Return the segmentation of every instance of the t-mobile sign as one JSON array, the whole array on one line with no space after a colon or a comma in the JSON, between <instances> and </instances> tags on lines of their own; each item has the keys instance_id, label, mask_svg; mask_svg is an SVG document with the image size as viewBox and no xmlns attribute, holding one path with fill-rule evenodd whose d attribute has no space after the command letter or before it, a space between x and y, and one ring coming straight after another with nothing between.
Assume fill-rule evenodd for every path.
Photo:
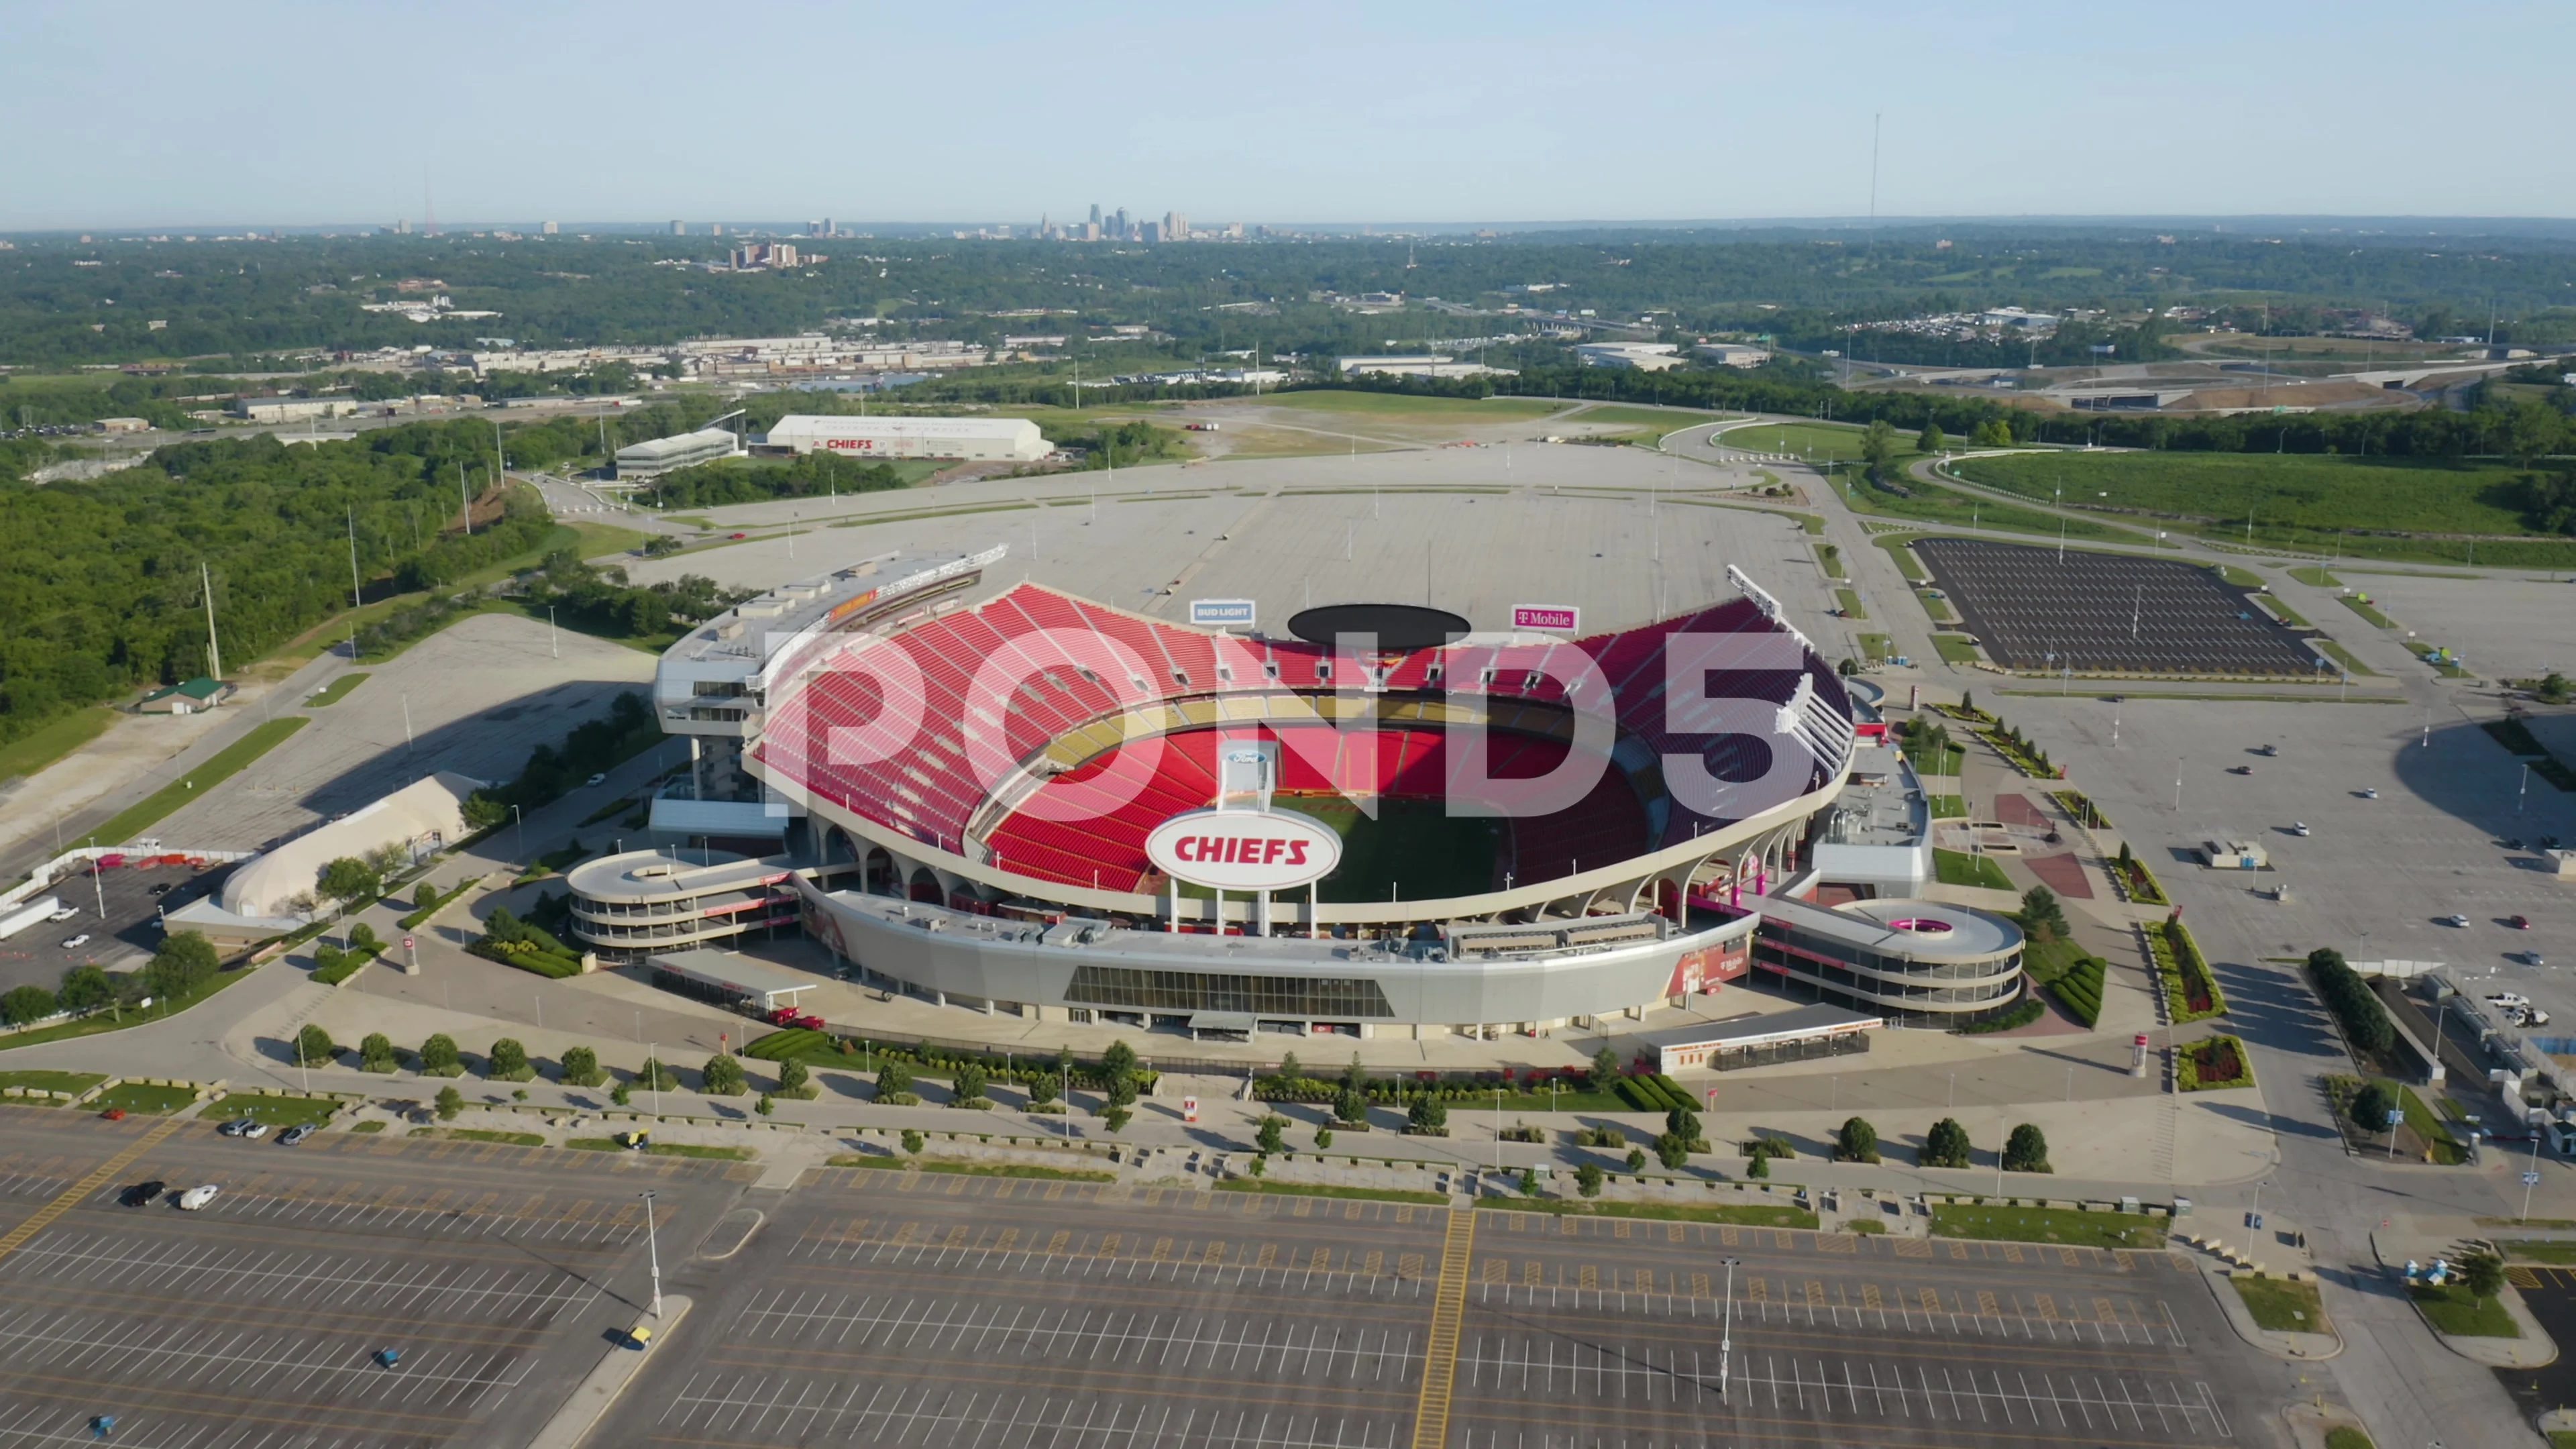
<instances>
[{"instance_id":1,"label":"t-mobile sign","mask_svg":"<svg viewBox=\"0 0 2576 1449\"><path fill-rule=\"evenodd\" d=\"M1513 606L1512 622L1514 629L1527 629L1572 632L1579 630L1579 608L1568 605L1525 604Z\"/></svg>"}]
</instances>

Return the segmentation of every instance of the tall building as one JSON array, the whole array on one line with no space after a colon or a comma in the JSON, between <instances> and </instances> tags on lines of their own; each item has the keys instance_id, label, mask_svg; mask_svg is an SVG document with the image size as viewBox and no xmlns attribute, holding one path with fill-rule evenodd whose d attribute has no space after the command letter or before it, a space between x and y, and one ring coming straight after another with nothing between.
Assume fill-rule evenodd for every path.
<instances>
[{"instance_id":1,"label":"tall building","mask_svg":"<svg viewBox=\"0 0 2576 1449\"><path fill-rule=\"evenodd\" d=\"M1089 208L1088 222L1092 227L1097 228L1103 219L1100 207L1097 203L1092 203Z\"/></svg>"},{"instance_id":2,"label":"tall building","mask_svg":"<svg viewBox=\"0 0 2576 1449\"><path fill-rule=\"evenodd\" d=\"M412 229L408 219L398 219L393 228L394 235L410 235Z\"/></svg>"},{"instance_id":3,"label":"tall building","mask_svg":"<svg viewBox=\"0 0 2576 1449\"><path fill-rule=\"evenodd\" d=\"M723 224L718 223L710 226L709 235L720 237L725 234L725 229Z\"/></svg>"},{"instance_id":4,"label":"tall building","mask_svg":"<svg viewBox=\"0 0 2576 1449\"><path fill-rule=\"evenodd\" d=\"M1159 244L1164 238L1163 225L1152 221L1146 221L1139 224L1140 240L1149 244Z\"/></svg>"},{"instance_id":5,"label":"tall building","mask_svg":"<svg viewBox=\"0 0 2576 1449\"><path fill-rule=\"evenodd\" d=\"M541 223L541 234L551 236L559 234L559 224L552 220Z\"/></svg>"},{"instance_id":6,"label":"tall building","mask_svg":"<svg viewBox=\"0 0 2576 1449\"><path fill-rule=\"evenodd\" d=\"M687 227L685 221L673 220L669 224L669 235L676 236L683 236L687 234Z\"/></svg>"},{"instance_id":7,"label":"tall building","mask_svg":"<svg viewBox=\"0 0 2576 1449\"><path fill-rule=\"evenodd\" d=\"M1114 239L1123 240L1130 239L1132 232L1127 211L1122 207L1113 215L1110 233Z\"/></svg>"},{"instance_id":8,"label":"tall building","mask_svg":"<svg viewBox=\"0 0 2576 1449\"><path fill-rule=\"evenodd\" d=\"M1185 214L1175 211L1167 212L1163 224L1163 238L1168 241L1185 241L1189 239L1190 233Z\"/></svg>"}]
</instances>

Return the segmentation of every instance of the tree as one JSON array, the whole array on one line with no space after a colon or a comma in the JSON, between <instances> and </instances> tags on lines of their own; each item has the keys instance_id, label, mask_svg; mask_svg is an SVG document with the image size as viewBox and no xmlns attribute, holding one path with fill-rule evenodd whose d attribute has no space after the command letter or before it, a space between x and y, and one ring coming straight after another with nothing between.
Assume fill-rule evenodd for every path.
<instances>
[{"instance_id":1,"label":"tree","mask_svg":"<svg viewBox=\"0 0 2576 1449\"><path fill-rule=\"evenodd\" d=\"M1121 1039L1113 1042L1103 1054L1102 1060L1104 1075L1111 1077L1134 1074L1137 1066L1137 1057L1133 1048Z\"/></svg>"},{"instance_id":2,"label":"tree","mask_svg":"<svg viewBox=\"0 0 2576 1449\"><path fill-rule=\"evenodd\" d=\"M876 1099L882 1101L894 1097L909 1094L913 1091L913 1078L908 1064L896 1059L887 1059L877 1068Z\"/></svg>"},{"instance_id":3,"label":"tree","mask_svg":"<svg viewBox=\"0 0 2576 1449\"><path fill-rule=\"evenodd\" d=\"M2047 1145L2043 1132L2035 1124L2023 1123L2013 1127L2005 1144L2002 1167L2007 1171L2050 1173Z\"/></svg>"},{"instance_id":4,"label":"tree","mask_svg":"<svg viewBox=\"0 0 2576 1449\"><path fill-rule=\"evenodd\" d=\"M1103 1094L1108 1105L1122 1109L1128 1108L1138 1099L1139 1089L1135 1078L1130 1073L1110 1076Z\"/></svg>"},{"instance_id":5,"label":"tree","mask_svg":"<svg viewBox=\"0 0 2576 1449\"><path fill-rule=\"evenodd\" d=\"M1536 1196L1539 1190L1539 1182L1536 1168L1532 1166L1523 1168L1518 1181L1518 1190L1525 1196Z\"/></svg>"},{"instance_id":6,"label":"tree","mask_svg":"<svg viewBox=\"0 0 2576 1449\"><path fill-rule=\"evenodd\" d=\"M1614 1049L1605 1044L1596 1053L1590 1066L1589 1083L1591 1090L1598 1092L1608 1092L1620 1074L1620 1062Z\"/></svg>"},{"instance_id":7,"label":"tree","mask_svg":"<svg viewBox=\"0 0 2576 1449\"><path fill-rule=\"evenodd\" d=\"M460 1052L452 1037L444 1033L432 1034L425 1040L418 1053L421 1071L425 1074L454 1075L461 1066Z\"/></svg>"},{"instance_id":8,"label":"tree","mask_svg":"<svg viewBox=\"0 0 2576 1449\"><path fill-rule=\"evenodd\" d=\"M808 1085L810 1078L809 1070L803 1061L792 1058L781 1063L778 1075L777 1092L787 1095L799 1095Z\"/></svg>"},{"instance_id":9,"label":"tree","mask_svg":"<svg viewBox=\"0 0 2576 1449\"><path fill-rule=\"evenodd\" d=\"M1669 1170L1679 1171L1686 1167L1692 1139L1683 1137L1676 1133L1668 1131L1655 1139L1656 1155L1663 1166Z\"/></svg>"},{"instance_id":10,"label":"tree","mask_svg":"<svg viewBox=\"0 0 2576 1449\"><path fill-rule=\"evenodd\" d=\"M525 1074L532 1070L523 1044L515 1039L502 1038L496 1040L487 1056L487 1076L494 1079L523 1080Z\"/></svg>"},{"instance_id":11,"label":"tree","mask_svg":"<svg viewBox=\"0 0 2576 1449\"><path fill-rule=\"evenodd\" d=\"M1598 1198L1605 1178L1603 1170L1595 1163L1586 1162L1578 1166L1575 1174L1579 1193L1585 1198Z\"/></svg>"},{"instance_id":12,"label":"tree","mask_svg":"<svg viewBox=\"0 0 2576 1449\"><path fill-rule=\"evenodd\" d=\"M1314 1145L1318 1151L1327 1150L1332 1146L1334 1134L1329 1126L1318 1126L1314 1134Z\"/></svg>"},{"instance_id":13,"label":"tree","mask_svg":"<svg viewBox=\"0 0 2576 1449\"><path fill-rule=\"evenodd\" d=\"M2355 1093L2350 1102L2349 1115L2359 1125L2371 1131L2384 1131L2390 1114L2399 1110L2398 1100L2387 1084L2375 1080L2366 1083Z\"/></svg>"},{"instance_id":14,"label":"tree","mask_svg":"<svg viewBox=\"0 0 2576 1449\"><path fill-rule=\"evenodd\" d=\"M372 1032L363 1038L359 1048L361 1070L389 1072L395 1069L398 1063L397 1053L388 1036L381 1032Z\"/></svg>"},{"instance_id":15,"label":"tree","mask_svg":"<svg viewBox=\"0 0 2576 1449\"><path fill-rule=\"evenodd\" d=\"M440 1089L435 1098L436 1115L442 1120L452 1120L460 1113L464 1100L458 1089L451 1084Z\"/></svg>"},{"instance_id":16,"label":"tree","mask_svg":"<svg viewBox=\"0 0 2576 1449\"><path fill-rule=\"evenodd\" d=\"M1301 1064L1293 1051L1285 1053L1277 1074L1285 1079L1296 1080L1301 1076Z\"/></svg>"},{"instance_id":17,"label":"tree","mask_svg":"<svg viewBox=\"0 0 2576 1449\"><path fill-rule=\"evenodd\" d=\"M1836 1145L1836 1160L1869 1163L1879 1162L1878 1138L1873 1125L1858 1115L1846 1120L1839 1130Z\"/></svg>"},{"instance_id":18,"label":"tree","mask_svg":"<svg viewBox=\"0 0 2576 1449\"><path fill-rule=\"evenodd\" d=\"M40 986L29 984L13 988L0 997L0 1013L10 1024L25 1024L53 1015L57 1008L57 998L53 992Z\"/></svg>"},{"instance_id":19,"label":"tree","mask_svg":"<svg viewBox=\"0 0 2576 1449\"><path fill-rule=\"evenodd\" d=\"M1256 1135L1256 1149L1264 1154L1276 1153L1282 1150L1284 1139L1283 1131L1284 1119L1274 1116L1265 1116L1260 1123Z\"/></svg>"},{"instance_id":20,"label":"tree","mask_svg":"<svg viewBox=\"0 0 2576 1449\"><path fill-rule=\"evenodd\" d=\"M971 1101L983 1098L986 1092L987 1076L984 1068L971 1063L957 1066L952 1076L953 1098L960 1102Z\"/></svg>"},{"instance_id":21,"label":"tree","mask_svg":"<svg viewBox=\"0 0 2576 1449\"><path fill-rule=\"evenodd\" d=\"M298 1032L297 1049L299 1065L331 1064L336 1058L336 1045L326 1030L317 1024L308 1023Z\"/></svg>"},{"instance_id":22,"label":"tree","mask_svg":"<svg viewBox=\"0 0 2576 1449\"><path fill-rule=\"evenodd\" d=\"M902 1133L900 1141L903 1149L907 1154L918 1154L923 1150L925 1139L919 1130L906 1128Z\"/></svg>"},{"instance_id":23,"label":"tree","mask_svg":"<svg viewBox=\"0 0 2576 1449\"><path fill-rule=\"evenodd\" d=\"M1701 1124L1695 1111L1687 1106L1677 1106L1667 1110L1665 1121L1666 1133L1677 1137L1687 1144L1698 1140L1701 1136Z\"/></svg>"},{"instance_id":24,"label":"tree","mask_svg":"<svg viewBox=\"0 0 2576 1449\"><path fill-rule=\"evenodd\" d=\"M115 987L102 968L94 964L85 963L69 969L64 975L56 997L62 1009L74 1012L86 1012L108 1004L115 997Z\"/></svg>"},{"instance_id":25,"label":"tree","mask_svg":"<svg viewBox=\"0 0 2576 1449\"><path fill-rule=\"evenodd\" d=\"M1424 1135L1445 1135L1447 1123L1446 1107L1427 1090L1416 1095L1408 1108L1407 1120L1409 1131Z\"/></svg>"},{"instance_id":26,"label":"tree","mask_svg":"<svg viewBox=\"0 0 2576 1449\"><path fill-rule=\"evenodd\" d=\"M1133 1115L1129 1108L1123 1105L1111 1105L1101 1115L1107 1131L1114 1135L1120 1133L1131 1120Z\"/></svg>"},{"instance_id":27,"label":"tree","mask_svg":"<svg viewBox=\"0 0 2576 1449\"><path fill-rule=\"evenodd\" d=\"M1963 1168L1970 1165L1970 1142L1965 1128L1954 1119L1946 1117L1932 1125L1927 1134L1925 1144L1919 1156L1920 1165L1927 1167Z\"/></svg>"},{"instance_id":28,"label":"tree","mask_svg":"<svg viewBox=\"0 0 2576 1449\"><path fill-rule=\"evenodd\" d=\"M1915 450L1927 454L1938 454L1947 447L1947 439L1937 422L1927 421L1916 439Z\"/></svg>"},{"instance_id":29,"label":"tree","mask_svg":"<svg viewBox=\"0 0 2576 1449\"><path fill-rule=\"evenodd\" d=\"M1864 431L1861 440L1861 454L1868 478L1874 483L1885 483L1895 449L1895 429L1884 418L1873 420Z\"/></svg>"},{"instance_id":30,"label":"tree","mask_svg":"<svg viewBox=\"0 0 2576 1449\"><path fill-rule=\"evenodd\" d=\"M622 1081L614 1084L610 1092L610 1100L614 1105L622 1107L630 1105L632 1096L631 1090L628 1084Z\"/></svg>"},{"instance_id":31,"label":"tree","mask_svg":"<svg viewBox=\"0 0 2576 1449\"><path fill-rule=\"evenodd\" d=\"M2506 1280L2504 1265L2501 1259L2492 1253L2477 1251L2464 1255L2453 1266L2461 1285L2476 1299L2492 1299L2499 1296Z\"/></svg>"},{"instance_id":32,"label":"tree","mask_svg":"<svg viewBox=\"0 0 2576 1449\"><path fill-rule=\"evenodd\" d=\"M1358 1053L1354 1052L1342 1075L1341 1082L1343 1092L1351 1096L1365 1098L1367 1079ZM1346 1115L1341 1120L1354 1121L1363 1119Z\"/></svg>"},{"instance_id":33,"label":"tree","mask_svg":"<svg viewBox=\"0 0 2576 1449\"><path fill-rule=\"evenodd\" d=\"M710 1057L701 1068L701 1089L702 1094L731 1096L741 1094L745 1089L745 1075L738 1059L726 1053L719 1053Z\"/></svg>"},{"instance_id":34,"label":"tree","mask_svg":"<svg viewBox=\"0 0 2576 1449\"><path fill-rule=\"evenodd\" d=\"M2047 886L2038 885L2025 892L2017 920L2027 935L2035 942L2043 944L2064 939L2071 933L2059 899Z\"/></svg>"},{"instance_id":35,"label":"tree","mask_svg":"<svg viewBox=\"0 0 2576 1449\"><path fill-rule=\"evenodd\" d=\"M771 1115L774 1109L771 1094L764 1092L758 1098L755 1109L757 1113L765 1117Z\"/></svg>"},{"instance_id":36,"label":"tree","mask_svg":"<svg viewBox=\"0 0 2576 1449\"><path fill-rule=\"evenodd\" d=\"M1974 446L1980 448L2007 448L2014 445L2014 438L2010 425L2000 418L1992 418L1980 423L1974 431L1972 441Z\"/></svg>"},{"instance_id":37,"label":"tree","mask_svg":"<svg viewBox=\"0 0 2576 1449\"><path fill-rule=\"evenodd\" d=\"M1032 1106L1042 1106L1056 1103L1059 1093L1059 1079L1051 1072L1042 1071L1033 1076L1028 1086L1028 1100Z\"/></svg>"},{"instance_id":38,"label":"tree","mask_svg":"<svg viewBox=\"0 0 2576 1449\"><path fill-rule=\"evenodd\" d=\"M599 1071L595 1049L584 1046L566 1048L561 1057L561 1077L565 1082L581 1085L589 1085L595 1082Z\"/></svg>"},{"instance_id":39,"label":"tree","mask_svg":"<svg viewBox=\"0 0 2576 1449\"><path fill-rule=\"evenodd\" d=\"M2536 697L2543 702L2554 704L2567 703L2571 693L2570 681L2561 673L2553 670L2537 683L2533 691Z\"/></svg>"},{"instance_id":40,"label":"tree","mask_svg":"<svg viewBox=\"0 0 2576 1449\"><path fill-rule=\"evenodd\" d=\"M1358 1091L1346 1087L1334 1098L1333 1115L1336 1120L1348 1124L1361 1124L1367 1122L1367 1109L1365 1099Z\"/></svg>"},{"instance_id":41,"label":"tree","mask_svg":"<svg viewBox=\"0 0 2576 1449\"><path fill-rule=\"evenodd\" d=\"M155 996L166 998L189 993L212 979L220 967L220 958L210 941L199 932L185 931L169 935L144 969L145 982Z\"/></svg>"},{"instance_id":42,"label":"tree","mask_svg":"<svg viewBox=\"0 0 2576 1449\"><path fill-rule=\"evenodd\" d=\"M381 878L376 869L363 860L353 857L340 857L329 862L317 872L317 888L322 896L345 903L352 904L373 900L381 894Z\"/></svg>"}]
</instances>

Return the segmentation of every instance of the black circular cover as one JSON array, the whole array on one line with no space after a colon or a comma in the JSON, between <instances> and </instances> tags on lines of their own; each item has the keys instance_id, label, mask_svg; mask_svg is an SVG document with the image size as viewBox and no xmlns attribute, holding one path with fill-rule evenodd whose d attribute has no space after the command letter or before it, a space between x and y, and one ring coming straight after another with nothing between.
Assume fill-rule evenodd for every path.
<instances>
[{"instance_id":1,"label":"black circular cover","mask_svg":"<svg viewBox=\"0 0 2576 1449\"><path fill-rule=\"evenodd\" d=\"M1444 645L1470 632L1469 621L1456 614L1432 607L1401 604L1349 603L1311 607L1294 614L1287 623L1291 633L1304 641L1332 647L1342 634L1374 634L1380 651L1407 651Z\"/></svg>"}]
</instances>

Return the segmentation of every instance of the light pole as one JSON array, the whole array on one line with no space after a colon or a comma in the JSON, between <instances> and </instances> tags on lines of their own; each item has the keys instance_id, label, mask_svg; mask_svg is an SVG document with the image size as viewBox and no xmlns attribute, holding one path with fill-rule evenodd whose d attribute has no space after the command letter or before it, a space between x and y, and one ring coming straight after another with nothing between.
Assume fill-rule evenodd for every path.
<instances>
[{"instance_id":1,"label":"light pole","mask_svg":"<svg viewBox=\"0 0 2576 1449\"><path fill-rule=\"evenodd\" d=\"M2250 1217L2252 1221L2248 1226L2257 1225L2261 1222L2260 1207L2260 1194L2264 1187L2271 1185L2267 1180L2257 1182L2254 1187L2253 1202L2250 1212Z\"/></svg>"},{"instance_id":2,"label":"light pole","mask_svg":"<svg viewBox=\"0 0 2576 1449\"><path fill-rule=\"evenodd\" d=\"M2538 1182L2537 1157L2541 1134L2534 1132L2531 1155L2523 1177L2525 1195L2519 1222L2527 1219L2533 1189Z\"/></svg>"},{"instance_id":3,"label":"light pole","mask_svg":"<svg viewBox=\"0 0 2576 1449\"><path fill-rule=\"evenodd\" d=\"M661 1115L659 1109L659 1078L662 1073L662 1067L658 1060L658 1042L649 1045L646 1066L649 1073L648 1087L652 1095L653 1113L657 1119Z\"/></svg>"},{"instance_id":4,"label":"light pole","mask_svg":"<svg viewBox=\"0 0 2576 1449\"><path fill-rule=\"evenodd\" d=\"M523 819L519 805L513 803L512 812L514 826L515 850L524 860L524 838Z\"/></svg>"},{"instance_id":5,"label":"light pole","mask_svg":"<svg viewBox=\"0 0 2576 1449\"><path fill-rule=\"evenodd\" d=\"M1720 1388L1722 1400L1728 1398L1728 1382L1731 1364L1732 1283L1734 1270L1739 1264L1739 1260L1730 1257L1722 1260L1726 1270L1725 1298L1721 1345Z\"/></svg>"},{"instance_id":6,"label":"light pole","mask_svg":"<svg viewBox=\"0 0 2576 1449\"><path fill-rule=\"evenodd\" d=\"M1497 1087L1494 1094L1496 1098L1496 1126L1495 1169L1498 1179L1503 1171L1503 1160L1502 1145L1503 1141L1502 1110L1503 1091Z\"/></svg>"},{"instance_id":7,"label":"light pole","mask_svg":"<svg viewBox=\"0 0 2576 1449\"><path fill-rule=\"evenodd\" d=\"M2000 1197L2004 1189L2005 1158L2008 1141L2008 1130L2006 1126L2004 1113L1999 1107L1998 1116L1998 1146L1996 1195Z\"/></svg>"},{"instance_id":8,"label":"light pole","mask_svg":"<svg viewBox=\"0 0 2576 1449\"><path fill-rule=\"evenodd\" d=\"M656 1193L648 1190L641 1194L647 1212L648 1253L651 1265L651 1279L652 1287L650 1312L657 1321L662 1317L662 1296L658 1260L658 1246L653 1207Z\"/></svg>"}]
</instances>

